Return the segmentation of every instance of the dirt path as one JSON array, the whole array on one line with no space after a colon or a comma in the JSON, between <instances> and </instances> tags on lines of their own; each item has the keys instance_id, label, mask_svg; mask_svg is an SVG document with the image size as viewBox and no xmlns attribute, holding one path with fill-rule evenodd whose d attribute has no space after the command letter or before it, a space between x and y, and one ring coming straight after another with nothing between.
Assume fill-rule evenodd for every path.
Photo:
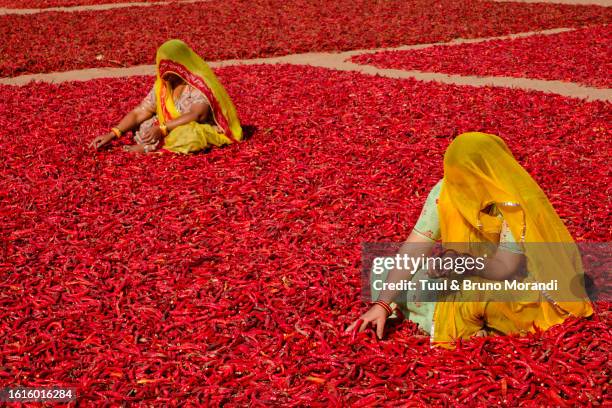
<instances>
[{"instance_id":1,"label":"dirt path","mask_svg":"<svg viewBox=\"0 0 612 408\"><path fill-rule=\"evenodd\" d=\"M214 61L209 64L214 68L239 65L274 64L283 64L306 65L329 69L345 71L353 71L371 75L377 75L393 78L412 78L424 81L434 81L447 84L477 86L489 86L539 91L590 100L612 101L612 90L589 87L574 83L567 82L496 76L473 76L453 75L431 72L390 69L383 69L368 65L358 65L347 60L353 56L382 51L423 49L432 46L482 42L494 39L507 39L527 37L538 34L548 35L574 30L567 28L521 33L503 36L471 39L457 39L444 43L420 44L388 48L354 50L345 52L329 52L296 54L277 57L236 60ZM10 78L0 78L0 84L11 85L23 85L33 81L39 81L51 83L59 83L69 81L85 81L98 78L116 78L143 75L155 75L155 65L141 65L127 68L95 68L53 73L26 75Z\"/></svg>"}]
</instances>

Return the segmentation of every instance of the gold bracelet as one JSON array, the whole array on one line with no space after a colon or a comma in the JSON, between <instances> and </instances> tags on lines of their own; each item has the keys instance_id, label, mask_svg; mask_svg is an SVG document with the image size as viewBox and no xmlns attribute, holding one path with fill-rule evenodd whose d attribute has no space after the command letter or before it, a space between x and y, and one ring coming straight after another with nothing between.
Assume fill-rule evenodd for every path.
<instances>
[{"instance_id":1,"label":"gold bracelet","mask_svg":"<svg viewBox=\"0 0 612 408\"><path fill-rule=\"evenodd\" d=\"M113 127L112 129L111 127L111 132L114 133L117 138L119 138L121 137L123 133L119 128L115 127Z\"/></svg>"},{"instance_id":2,"label":"gold bracelet","mask_svg":"<svg viewBox=\"0 0 612 408\"><path fill-rule=\"evenodd\" d=\"M168 133L167 125L163 124L159 126L159 127L161 131L163 136L165 137L169 134Z\"/></svg>"}]
</instances>

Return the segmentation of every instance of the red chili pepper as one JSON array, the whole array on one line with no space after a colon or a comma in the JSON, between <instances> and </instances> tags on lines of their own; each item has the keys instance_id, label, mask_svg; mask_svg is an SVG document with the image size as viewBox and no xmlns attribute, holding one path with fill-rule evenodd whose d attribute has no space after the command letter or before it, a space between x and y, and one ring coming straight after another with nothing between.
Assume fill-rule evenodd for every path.
<instances>
[{"instance_id":1,"label":"red chili pepper","mask_svg":"<svg viewBox=\"0 0 612 408\"><path fill-rule=\"evenodd\" d=\"M376 341L374 332L342 334L342 330L363 311L359 296L360 244L364 241L401 240L408 235L429 189L442 177L442 156L451 136L461 129L479 129L500 133L547 194L575 237L610 241L609 218L601 183L608 175L606 148L608 141L609 104L506 89L456 87L299 66L234 66L217 71L237 106L243 124L256 127L247 142L187 157L126 155L115 149L94 152L80 148L84 139L106 131L123 112L138 103L151 85L152 78L136 77L54 85L36 83L23 87L0 87L0 204L0 385L77 386L80 405L174 405L246 405L351 405L361 400L376 405L405 405L408 398L423 406L505 405L550 406L559 398L569 405L603 404L608 389L611 304L597 304L594 318L568 319L565 323L520 337L500 335L462 341L458 349L431 348L429 339L410 320L392 325L384 341ZM556 13L548 22L574 22L578 15L601 15L601 8L523 6L511 10L565 10L564 20ZM333 16L349 15L374 3L358 1ZM424 7L424 3L389 1L383 7ZM515 19L517 25L536 17L526 12ZM382 21L404 21L405 17L394 12ZM339 2L314 3L326 11ZM463 0L450 7L467 8ZM310 375L325 382L304 380Z\"/></svg>"},{"instance_id":2,"label":"red chili pepper","mask_svg":"<svg viewBox=\"0 0 612 408\"><path fill-rule=\"evenodd\" d=\"M351 341L355 341L357 335L362 324L363 324L363 320L362 319L358 319L356 325L351 334Z\"/></svg>"}]
</instances>

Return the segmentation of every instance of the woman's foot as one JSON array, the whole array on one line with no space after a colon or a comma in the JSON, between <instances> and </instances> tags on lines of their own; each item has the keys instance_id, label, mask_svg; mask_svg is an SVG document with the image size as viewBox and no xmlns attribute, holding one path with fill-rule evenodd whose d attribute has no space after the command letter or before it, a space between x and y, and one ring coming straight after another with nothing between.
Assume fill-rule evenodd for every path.
<instances>
[{"instance_id":1,"label":"woman's foot","mask_svg":"<svg viewBox=\"0 0 612 408\"><path fill-rule=\"evenodd\" d=\"M145 149L144 145L137 144L135 145L129 145L123 146L123 150L127 152L136 153L145 153Z\"/></svg>"}]
</instances>

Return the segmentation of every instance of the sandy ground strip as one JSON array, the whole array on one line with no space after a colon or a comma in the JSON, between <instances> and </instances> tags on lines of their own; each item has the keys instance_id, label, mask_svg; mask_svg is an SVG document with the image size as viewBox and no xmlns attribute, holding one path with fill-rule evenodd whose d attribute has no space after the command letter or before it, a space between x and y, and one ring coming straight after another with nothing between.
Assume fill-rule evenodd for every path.
<instances>
[{"instance_id":1,"label":"sandy ground strip","mask_svg":"<svg viewBox=\"0 0 612 408\"><path fill-rule=\"evenodd\" d=\"M383 69L368 65L360 65L346 60L353 56L381 51L399 51L420 49L438 45L447 45L482 42L497 39L521 38L539 34L549 35L574 30L569 28L561 28L542 31L519 33L504 36L473 39L457 39L444 43L421 44L379 49L355 50L337 53L329 52L296 54L277 57L249 59L245 60L232 60L209 62L213 68L237 65L282 64L308 65L323 68L346 71L353 71L371 75L378 75L391 78L412 78L424 81L433 81L447 84L477 86L475 87L489 86L538 91L557 94L564 96L589 100L612 101L612 90L590 87L568 82L497 76L472 76L452 75L432 72L412 71L392 69ZM116 78L143 75L155 75L155 65L141 65L127 68L96 68L62 72L43 74L24 75L12 78L0 78L0 84L13 85L23 85L33 81L39 81L53 83L59 83L67 81L85 81L98 78Z\"/></svg>"},{"instance_id":2,"label":"sandy ground strip","mask_svg":"<svg viewBox=\"0 0 612 408\"><path fill-rule=\"evenodd\" d=\"M329 52L296 54L277 57L271 57L251 59L237 59L222 61L208 61L209 65L216 67L244 64L294 63L300 64L311 56L328 56L332 59L335 55L343 63L339 65L344 67L344 60L356 55L372 53L383 51L404 51L421 49L439 45L453 45L510 39L523 38L539 34L548 35L561 33L576 30L572 28L557 28L547 30L518 33L500 36L465 39L457 38L447 42L417 44L386 48L364 49L341 52ZM0 78L0 84L13 85L23 85L33 81L56 83L71 81L85 81L98 78L113 78L155 74L155 65L138 65L140 66L125 67L91 68L58 72L20 75L21 76Z\"/></svg>"},{"instance_id":3,"label":"sandy ground strip","mask_svg":"<svg viewBox=\"0 0 612 408\"><path fill-rule=\"evenodd\" d=\"M223 61L211 64L215 67L220 67L233 65L286 63L298 65L305 65L336 70L353 71L371 75L377 75L392 78L412 78L422 81L431 81L455 85L464 85L480 87L488 86L510 88L558 94L563 96L588 100L596 100L612 102L612 89L601 89L568 82L497 76L469 76L445 74L441 73L378 68L374 66L356 64L346 59L357 54L353 51L345 53L334 54L328 53L312 53L265 59L257 59L245 61Z\"/></svg>"}]
</instances>

